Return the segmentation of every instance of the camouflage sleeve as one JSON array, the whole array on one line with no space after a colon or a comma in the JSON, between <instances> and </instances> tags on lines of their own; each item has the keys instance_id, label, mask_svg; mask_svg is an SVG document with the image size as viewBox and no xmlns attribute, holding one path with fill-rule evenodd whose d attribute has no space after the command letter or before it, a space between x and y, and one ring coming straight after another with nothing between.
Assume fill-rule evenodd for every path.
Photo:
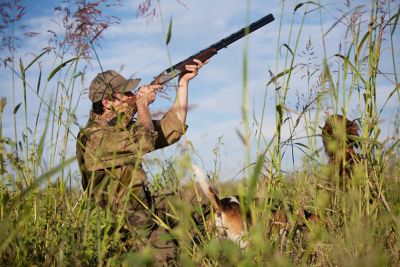
<instances>
[{"instance_id":1,"label":"camouflage sleeve","mask_svg":"<svg viewBox=\"0 0 400 267\"><path fill-rule=\"evenodd\" d=\"M122 166L135 163L137 158L141 159L141 156L154 150L155 144L158 134L157 132L152 132L145 129L141 123L137 122L129 127L129 132L118 130L111 127L105 130L98 131L90 136L86 143L85 163L88 170L92 171L119 166Z\"/></svg>"},{"instance_id":2,"label":"camouflage sleeve","mask_svg":"<svg viewBox=\"0 0 400 267\"><path fill-rule=\"evenodd\" d=\"M161 120L154 121L154 128L157 133L158 131L158 136L155 142L155 149L159 149L173 144L177 142L186 131L188 127L188 125L182 123L173 111L168 111Z\"/></svg>"}]
</instances>

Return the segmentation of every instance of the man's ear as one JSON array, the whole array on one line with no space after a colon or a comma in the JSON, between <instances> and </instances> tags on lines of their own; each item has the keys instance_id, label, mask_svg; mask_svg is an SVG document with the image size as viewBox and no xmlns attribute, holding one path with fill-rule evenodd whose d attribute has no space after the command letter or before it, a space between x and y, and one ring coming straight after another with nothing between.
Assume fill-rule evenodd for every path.
<instances>
[{"instance_id":1,"label":"man's ear","mask_svg":"<svg viewBox=\"0 0 400 267\"><path fill-rule=\"evenodd\" d=\"M102 102L103 106L109 109L110 109L111 105L111 101L109 99L105 98L101 100L103 101Z\"/></svg>"}]
</instances>

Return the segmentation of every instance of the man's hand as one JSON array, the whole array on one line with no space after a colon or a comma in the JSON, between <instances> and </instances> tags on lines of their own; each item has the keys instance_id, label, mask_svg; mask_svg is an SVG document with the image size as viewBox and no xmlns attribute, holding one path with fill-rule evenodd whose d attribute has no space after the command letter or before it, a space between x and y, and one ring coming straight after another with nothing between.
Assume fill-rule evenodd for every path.
<instances>
[{"instance_id":1,"label":"man's hand","mask_svg":"<svg viewBox=\"0 0 400 267\"><path fill-rule=\"evenodd\" d=\"M137 104L149 105L152 104L155 100L156 99L156 95L155 90L158 90L163 88L163 86L161 85L144 85L140 87L136 95L137 100Z\"/></svg>"},{"instance_id":2,"label":"man's hand","mask_svg":"<svg viewBox=\"0 0 400 267\"><path fill-rule=\"evenodd\" d=\"M150 113L149 108L148 106L155 101L156 97L156 95L155 90L162 89L162 85L144 85L139 88L139 89L136 95L136 103L138 111L138 114L137 121L143 124L144 127L149 131L154 131L154 127L152 121Z\"/></svg>"},{"instance_id":3,"label":"man's hand","mask_svg":"<svg viewBox=\"0 0 400 267\"><path fill-rule=\"evenodd\" d=\"M183 75L180 76L180 81L185 81L187 82L192 79L196 76L198 75L198 71L199 69L210 61L208 58L204 63L197 59L192 60L198 64L196 65L185 65L185 67L188 72Z\"/></svg>"}]
</instances>

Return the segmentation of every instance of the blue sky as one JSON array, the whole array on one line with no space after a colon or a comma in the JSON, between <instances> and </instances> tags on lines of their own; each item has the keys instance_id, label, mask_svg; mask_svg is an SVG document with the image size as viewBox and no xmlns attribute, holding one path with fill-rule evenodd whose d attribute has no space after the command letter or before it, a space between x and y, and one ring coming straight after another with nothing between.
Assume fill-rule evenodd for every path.
<instances>
[{"instance_id":1,"label":"blue sky","mask_svg":"<svg viewBox=\"0 0 400 267\"><path fill-rule=\"evenodd\" d=\"M257 121L261 120L266 84L270 79L269 71L280 73L284 68L285 48L278 49L279 22L282 16L281 44L288 43L292 17L294 16L293 32L289 46L293 48L300 28L305 6L294 13L295 1L285 1L285 7L282 14L283 1L254 1L232 0L228 1L194 0L181 0L187 8L172 0L161 0L160 5L165 27L173 20L171 41L169 47L171 60L174 64L245 26L248 21L252 22L270 13L274 15L275 21L248 36L247 56L248 70L247 84L249 92L249 121L252 132L263 133L266 140L270 140L275 132L275 111L274 86L268 88L263 130L254 126L253 113ZM243 143L236 132L244 133L242 113L243 85L243 61L246 41L243 39L218 53L200 72L199 76L190 82L189 91L189 103L194 105L189 112L187 123L189 127L186 138L192 143L196 153L190 152L191 159L208 171L213 171L215 155L213 151L221 136L223 144L220 149L221 159L221 180L230 180L243 168L245 156ZM147 25L145 19L136 18L136 11L140 1L124 1L122 6L103 8L105 14L118 16L121 20L120 24L112 26L106 31L97 52L103 69L114 69L118 71L123 65L121 74L126 77L134 76L142 78L142 84L150 83L154 77L169 66L160 14ZM44 47L48 46L48 40L52 34L46 31L52 30L60 34L60 27L53 22L58 20L54 13L55 1L22 1L28 11L24 19L31 30L42 34L25 40L15 58L22 58L25 64L34 58L28 52L39 54ZM323 50L319 11L315 10L307 15L298 42L297 54L301 54L311 37L316 57L314 64L322 64ZM9 98L3 118L3 134L11 137L15 136L12 115L12 87L11 70L1 67L0 74L3 84L0 95ZM296 110L297 94L307 94L307 81L303 78L304 72L299 68L291 79L287 102L287 108ZM344 0L322 2L329 11L322 10L322 31L326 32L342 14L337 9L348 11ZM339 43L343 43L347 28L339 23L326 37L325 41L328 57L339 52ZM399 101L395 97L388 102L383 115L381 141L391 135L393 130L389 124L399 105ZM84 93L80 100L76 113L79 125L84 125L88 118L91 102ZM28 92L28 114L30 127L32 127L36 116L39 99L34 93ZM87 67L84 86L76 84L76 90L87 88L92 80L102 68L94 59L91 66ZM378 104L382 105L395 86L380 78ZM183 141L157 154L159 158L182 155ZM153 110L167 111L173 102L159 97L152 106ZM55 56L51 54L42 58L43 76L47 77ZM28 83L36 88L38 73L38 67L32 68L27 74ZM382 72L386 69L391 70L391 55L387 49L381 61ZM293 165L291 151L288 150L283 161L284 169L290 171ZM24 116L22 108L18 113L18 133L20 139L24 128ZM358 99L353 97L349 108L352 120L356 118ZM16 78L17 103L23 102L21 82ZM55 91L56 83L49 83L45 99L50 99ZM294 150L295 166L301 165L302 151ZM366 3L365 11L369 9L370 1L351 1L351 8ZM251 160L255 161L256 149L256 142L251 138ZM69 143L69 155L75 155L75 142L71 136ZM296 137L305 137L305 125L303 120ZM153 156L149 155L146 160L153 166L152 171L158 171L157 166L153 163ZM283 139L290 137L287 123L283 128ZM325 119L322 113L318 120L321 125ZM73 104L77 101L78 90L72 99ZM296 57L295 65L301 63L301 57ZM3 59L8 52L2 50L0 55ZM72 132L78 133L78 127L72 127ZM276 57L277 51L281 51L281 56ZM337 68L331 59L331 67ZM86 66L82 63L78 66L82 69ZM398 53L395 59L398 68ZM308 10L313 10L316 6L310 6ZM261 145L261 150L265 150L265 145ZM323 146L318 142L318 149ZM173 91L169 97L174 98Z\"/></svg>"}]
</instances>

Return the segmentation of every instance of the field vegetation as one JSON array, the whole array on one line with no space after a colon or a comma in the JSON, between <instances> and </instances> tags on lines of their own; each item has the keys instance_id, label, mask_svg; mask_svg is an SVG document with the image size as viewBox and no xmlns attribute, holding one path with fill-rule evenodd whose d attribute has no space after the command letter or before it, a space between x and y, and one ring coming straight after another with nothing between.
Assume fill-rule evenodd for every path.
<instances>
[{"instance_id":1,"label":"field vegetation","mask_svg":"<svg viewBox=\"0 0 400 267\"><path fill-rule=\"evenodd\" d=\"M182 266L280 266L302 265L323 266L398 266L400 261L399 221L400 217L400 149L399 145L400 99L398 74L399 48L395 41L400 13L399 1L372 1L368 5L357 6L354 1L346 1L347 8L333 26L327 29L322 26L321 10L330 9L321 2L300 2L294 10L285 8L285 1L281 2L281 14L275 14L276 24L282 26L280 15L292 11L293 17L321 16L321 39L339 24L345 24L347 28L346 37L338 40L338 51L328 51L316 56L312 39L306 44L298 43L302 28L307 26L302 23L299 31L283 32L280 27L276 48L276 66L265 79L265 95L274 94L276 113L275 135L271 138L254 134L248 126L242 138L246 151L245 179L222 190L221 195L232 193L247 196L248 205L243 205L243 214L250 208L253 212L253 223L246 236L248 247L242 250L232 241L220 240L200 227L194 240L188 229L192 223L186 213L185 204L178 201L171 203L176 211L172 216L180 221L179 226L159 238L178 240L181 255L176 263ZM95 206L89 195L80 188L80 175L70 165L76 163L76 157L67 157L67 147L75 144L76 133L70 131L71 125L76 124L76 104L69 101L83 81L84 72L78 68L78 63L99 64L95 48L101 44L103 31L119 23L117 17L102 17L101 8L107 8L103 1L95 2L77 1L78 10L72 12L64 5L54 10L63 16L64 39L54 35L53 44L28 63L14 57L15 50L24 43L14 35L14 27L21 27L26 10L18 0L0 3L2 44L2 71L8 71L13 84L14 95L21 88L34 91L42 102L36 111L27 110L27 98L19 105L12 99L0 98L0 266L144 266L152 264L154 251L147 241L143 230L125 231L122 219L114 216L109 209ZM340 135L342 145L347 137L359 144L357 161L348 178L342 179L341 166L347 165L345 160L329 165L321 147L321 119L334 113L353 118L360 128L360 137ZM162 172L153 174L152 191L179 187L181 167L188 171L190 159L188 155L160 163ZM303 75L308 82L308 95L300 95L297 110L290 108L287 99L295 75ZM266 126L263 113L260 120L252 120L248 110L247 63L245 53L243 65L243 125L249 125L253 122L261 129ZM18 111L25 113L24 129L11 137L2 135L2 118L14 115L14 128ZM301 162L293 162L292 171L282 169L282 160L293 148L302 150L305 154ZM391 84L392 90L383 106L376 103L381 81ZM157 7L157 1L145 1L138 9L150 22ZM49 73L41 73L40 57L54 55L53 67ZM53 103L44 98L48 83L55 80L58 84ZM282 227L275 227L273 213L278 208L289 219ZM215 149L216 157L215 172L208 175L213 182L219 185L219 142ZM25 79L26 74L34 69L40 73L37 84L28 84ZM317 215L317 221L306 221L297 211L304 209ZM382 137L381 120L390 120L390 138ZM36 128L28 129L27 122L33 112L36 116ZM289 125L291 138L282 137L282 125ZM386 113L386 104L390 101L396 103L396 107ZM6 105L13 105L13 114L2 113ZM307 138L298 139L296 133L305 129ZM261 206L252 202L253 196L264 199ZM250 150L250 138L257 140L257 148ZM351 98L358 99L359 106L349 106ZM332 143L340 153L344 153L344 146ZM24 36L35 39L35 33L27 31ZM170 38L170 30L166 25L165 34L166 40ZM251 153L256 153L257 162L251 162ZM38 129L39 121L44 122L45 128ZM380 71L385 56L385 72ZM285 72L277 72L284 65Z\"/></svg>"}]
</instances>

